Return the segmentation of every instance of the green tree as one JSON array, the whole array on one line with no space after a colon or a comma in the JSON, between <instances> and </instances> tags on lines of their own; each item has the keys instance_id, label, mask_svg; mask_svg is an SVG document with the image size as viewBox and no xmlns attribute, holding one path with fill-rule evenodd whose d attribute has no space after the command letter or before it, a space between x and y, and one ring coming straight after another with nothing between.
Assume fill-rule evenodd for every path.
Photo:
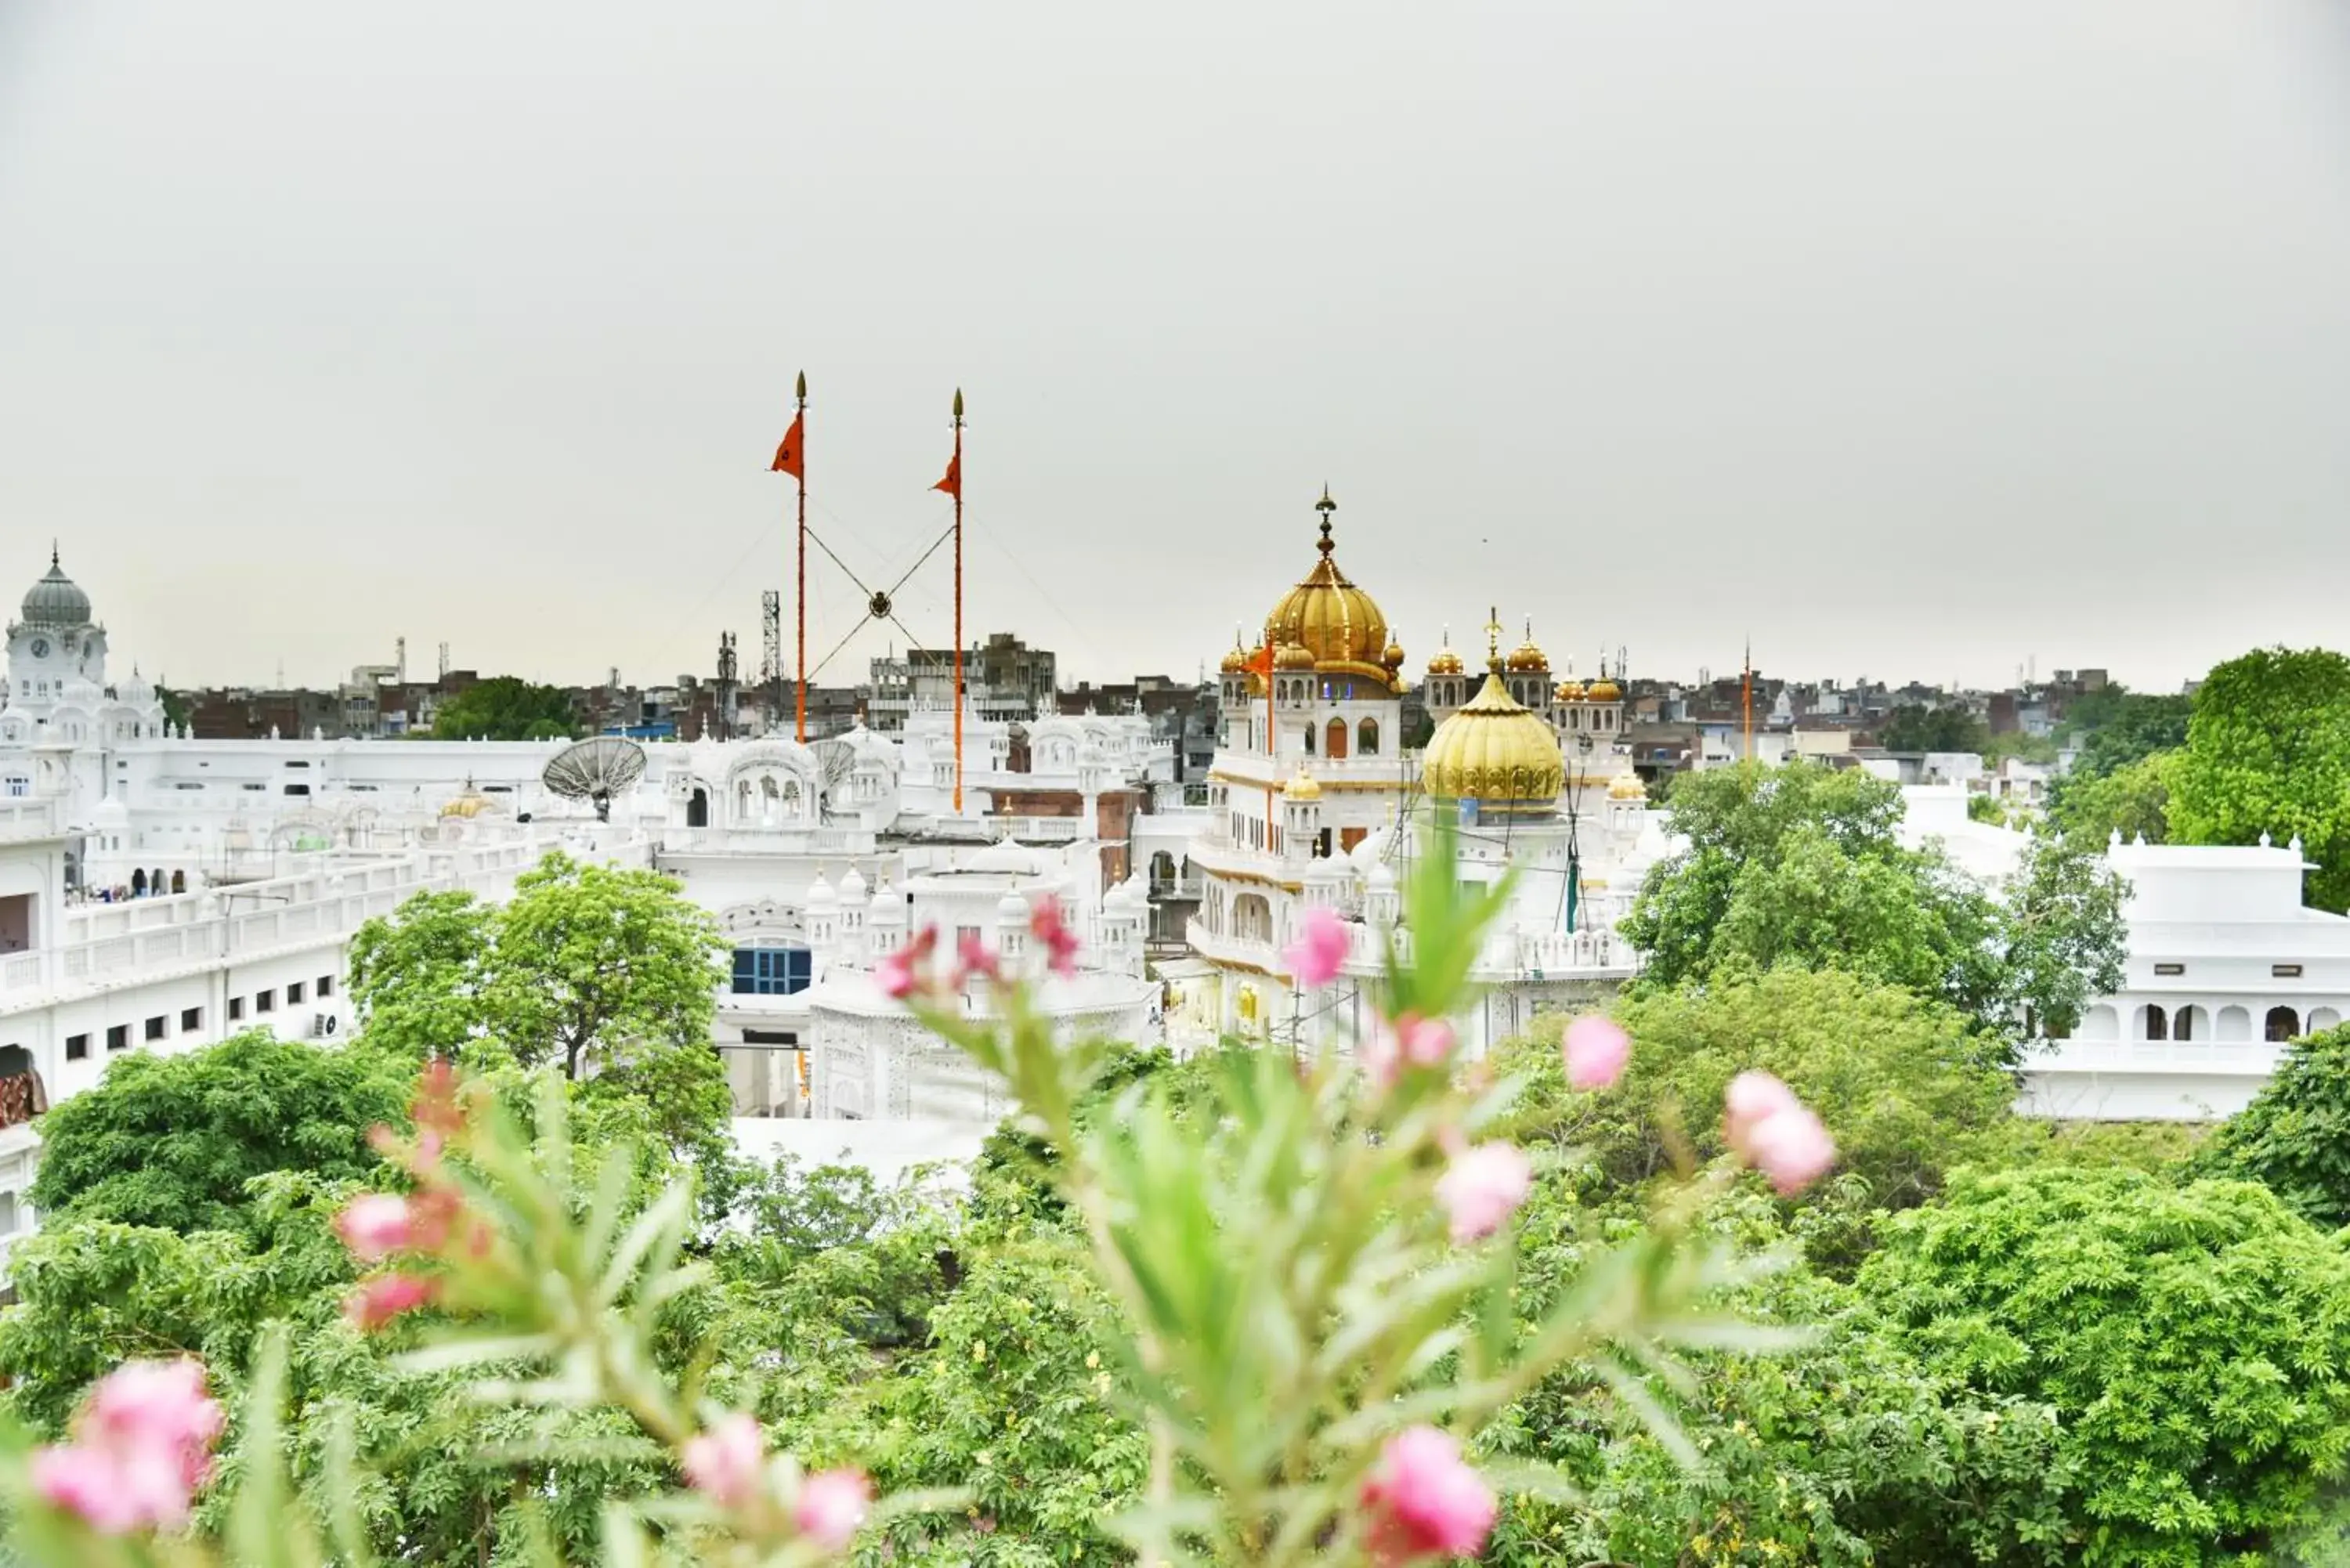
<instances>
[{"instance_id":1,"label":"green tree","mask_svg":"<svg viewBox=\"0 0 2350 1568\"><path fill-rule=\"evenodd\" d=\"M432 733L438 739L483 739L497 741L528 741L568 738L579 732L568 695L561 688L532 684L517 677L501 676L476 682L438 705Z\"/></svg>"},{"instance_id":2,"label":"green tree","mask_svg":"<svg viewBox=\"0 0 2350 1568\"><path fill-rule=\"evenodd\" d=\"M2350 1024L2315 1033L2292 1044L2277 1071L2246 1108L2221 1124L2199 1157L2201 1169L2262 1182L2316 1224L2334 1230L2350 1224Z\"/></svg>"},{"instance_id":3,"label":"green tree","mask_svg":"<svg viewBox=\"0 0 2350 1568\"><path fill-rule=\"evenodd\" d=\"M2078 1532L2068 1558L2091 1567L2260 1563L2272 1535L2299 1521L2350 1452L2350 1256L2258 1184L2209 1179L2177 1188L2134 1170L2061 1168L1960 1176L1942 1202L1894 1219L1889 1244L1863 1267L1858 1286L1897 1321L1927 1370L1977 1392L2046 1403L2061 1417L2060 1458L2076 1473Z\"/></svg>"},{"instance_id":4,"label":"green tree","mask_svg":"<svg viewBox=\"0 0 2350 1568\"><path fill-rule=\"evenodd\" d=\"M557 852L518 878L512 900L491 908L462 893L426 893L409 899L390 920L371 921L354 938L351 994L367 1035L421 1058L466 1049L479 1061L556 1065L587 1101L619 1100L650 1112L652 1129L677 1149L699 1149L719 1172L731 1103L724 1068L712 1045L721 942L712 920L660 873L577 862Z\"/></svg>"},{"instance_id":5,"label":"green tree","mask_svg":"<svg viewBox=\"0 0 2350 1568\"><path fill-rule=\"evenodd\" d=\"M2176 750L2187 743L2193 702L2184 694L2161 695L2124 693L2097 723L2082 732L2072 775L2086 778L2098 778L2159 753Z\"/></svg>"},{"instance_id":6,"label":"green tree","mask_svg":"<svg viewBox=\"0 0 2350 1568\"><path fill-rule=\"evenodd\" d=\"M2196 693L2186 746L2169 774L2168 820L2173 842L2191 844L2250 844L2267 832L2279 843L2297 836L2317 869L2308 878L2308 898L2315 906L2338 912L2350 908L2350 659L2326 649L2287 650L2259 649L2215 667Z\"/></svg>"},{"instance_id":7,"label":"green tree","mask_svg":"<svg viewBox=\"0 0 2350 1568\"><path fill-rule=\"evenodd\" d=\"M2069 837L2103 845L2116 832L2127 842L2142 837L2149 844L2161 844L2168 838L2169 777L2179 753L2158 752L2116 766L2106 773L2061 778L2051 794L2050 822Z\"/></svg>"},{"instance_id":8,"label":"green tree","mask_svg":"<svg viewBox=\"0 0 2350 1568\"><path fill-rule=\"evenodd\" d=\"M2128 888L2103 862L2101 841L2036 837L2030 840L2005 891L1996 925L2000 959L2010 998L2026 1012L2033 1035L2068 1037L2085 1006L2093 998L2119 991L2125 983L2127 929L2123 909Z\"/></svg>"},{"instance_id":9,"label":"green tree","mask_svg":"<svg viewBox=\"0 0 2350 1568\"><path fill-rule=\"evenodd\" d=\"M1985 723L1963 705L1947 704L1935 706L1912 705L1897 708L1879 737L1879 743L1887 751L1909 753L1937 752L1954 753L1982 753L1991 740Z\"/></svg>"},{"instance_id":10,"label":"green tree","mask_svg":"<svg viewBox=\"0 0 2350 1568\"><path fill-rule=\"evenodd\" d=\"M2073 1017L2087 996L2117 987L2125 940L2119 884L2090 853L2047 846L2029 851L2003 901L1950 861L1936 845L1911 851L1895 836L1902 805L1898 786L1854 770L1833 773L1800 762L1772 770L1750 764L1690 775L1678 792L1669 818L1687 846L1652 867L1621 929L1648 955L1640 988L1650 991L1707 981L1722 972L1787 966L1842 969L1946 1001L1991 1031L2011 1034L2027 1009L2034 1021L2060 1022Z\"/></svg>"},{"instance_id":11,"label":"green tree","mask_svg":"<svg viewBox=\"0 0 2350 1568\"><path fill-rule=\"evenodd\" d=\"M2007 826L2009 815L2007 807L1998 797L1987 792L1969 794L1966 801L1967 814L1970 820L1999 826Z\"/></svg>"},{"instance_id":12,"label":"green tree","mask_svg":"<svg viewBox=\"0 0 2350 1568\"><path fill-rule=\"evenodd\" d=\"M270 1171L301 1171L328 1181L363 1178L380 1165L367 1140L369 1129L404 1117L412 1068L360 1044L328 1049L255 1030L183 1055L131 1054L116 1058L97 1087L62 1101L40 1121L44 1154L29 1197L48 1220L90 1219L181 1231L234 1228L240 1221L248 1181Z\"/></svg>"}]
</instances>

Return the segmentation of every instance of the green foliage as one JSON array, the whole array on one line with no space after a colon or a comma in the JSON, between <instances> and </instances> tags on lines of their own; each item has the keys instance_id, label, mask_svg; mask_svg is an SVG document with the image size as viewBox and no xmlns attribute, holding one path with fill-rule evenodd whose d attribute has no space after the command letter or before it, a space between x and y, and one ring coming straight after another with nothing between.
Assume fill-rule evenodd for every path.
<instances>
[{"instance_id":1,"label":"green foliage","mask_svg":"<svg viewBox=\"0 0 2350 1568\"><path fill-rule=\"evenodd\" d=\"M432 732L436 739L515 741L562 739L576 735L579 731L567 694L559 688L532 684L517 677L501 676L479 681L438 705Z\"/></svg>"},{"instance_id":2,"label":"green foliage","mask_svg":"<svg viewBox=\"0 0 2350 1568\"><path fill-rule=\"evenodd\" d=\"M2111 688L2093 708L2086 698L2075 702L2066 717L2079 742L2071 777L2098 778L2156 754L2186 745L2194 700L2183 694L2159 695L2128 693Z\"/></svg>"},{"instance_id":3,"label":"green foliage","mask_svg":"<svg viewBox=\"0 0 2350 1568\"><path fill-rule=\"evenodd\" d=\"M2318 869L2308 877L2307 897L2318 907L2337 912L2350 908L2350 659L2326 649L2289 650L2259 649L2215 667L2196 693L2186 746L2168 774L2168 820L2174 842L2194 844L2251 844L2265 831L2279 843L2297 836Z\"/></svg>"},{"instance_id":4,"label":"green foliage","mask_svg":"<svg viewBox=\"0 0 2350 1568\"><path fill-rule=\"evenodd\" d=\"M403 1118L411 1071L408 1064L359 1045L332 1049L277 1039L265 1030L251 1031L183 1055L136 1054L115 1058L97 1087L61 1102L40 1121L44 1153L29 1197L50 1221L84 1219L187 1232L240 1224L249 1180L271 1171L300 1171L327 1183L364 1178L381 1163L367 1144L369 1127Z\"/></svg>"},{"instance_id":5,"label":"green foliage","mask_svg":"<svg viewBox=\"0 0 2350 1568\"><path fill-rule=\"evenodd\" d=\"M1894 1219L1890 1243L1862 1269L1858 1286L1893 1318L1927 1369L1984 1396L2010 1396L2054 1407L2062 1422L2059 1457L2075 1477L2074 1560L2089 1566L2255 1564L2270 1534L2299 1520L2350 1453L2350 1257L2259 1185L2210 1179L2176 1188L2133 1171L2055 1168L1960 1177L1942 1203Z\"/></svg>"},{"instance_id":6,"label":"green foliage","mask_svg":"<svg viewBox=\"0 0 2350 1568\"><path fill-rule=\"evenodd\" d=\"M1979 1138L2008 1121L2014 1087L1960 1013L1899 987L1835 971L1781 970L1736 975L1704 988L1649 993L1626 1002L1617 1014L1635 1044L1630 1064L1614 1088L1592 1096L1567 1090L1551 1031L1503 1048L1503 1070L1528 1077L1521 1124L1526 1135L1581 1151L1612 1185L1638 1186L1673 1168L1678 1143L1707 1160L1723 1152L1720 1131L1724 1089L1736 1074L1752 1067L1776 1075L1817 1112L1837 1142L1842 1184L1856 1183L1869 1204L1891 1208L1912 1206L1940 1189L1946 1168L1967 1158Z\"/></svg>"},{"instance_id":7,"label":"green foliage","mask_svg":"<svg viewBox=\"0 0 2350 1568\"><path fill-rule=\"evenodd\" d=\"M1990 737L1981 753L1987 763L1994 765L2002 759L2011 758L2039 764L2053 764L2058 761L2061 749L2054 736L2030 734L2021 731L2012 731Z\"/></svg>"},{"instance_id":8,"label":"green foliage","mask_svg":"<svg viewBox=\"0 0 2350 1568\"><path fill-rule=\"evenodd\" d=\"M1987 792L1969 794L1966 801L1967 814L1970 820L2000 826L2008 826L2009 814L2006 805L1996 796Z\"/></svg>"},{"instance_id":9,"label":"green foliage","mask_svg":"<svg viewBox=\"0 0 2350 1568\"><path fill-rule=\"evenodd\" d=\"M2249 1106L2221 1125L2201 1153L2200 1169L2259 1181L2318 1225L2333 1230L2350 1224L2350 1024L2307 1037L2292 1044L2276 1072Z\"/></svg>"},{"instance_id":10,"label":"green foliage","mask_svg":"<svg viewBox=\"0 0 2350 1568\"><path fill-rule=\"evenodd\" d=\"M2151 845L2168 840L2170 782L2179 753L2161 751L2127 762L2101 774L2069 775L2059 780L2051 795L2050 818L2054 826L2070 837L2085 844L2106 844L2117 832L2125 842L2143 838Z\"/></svg>"},{"instance_id":11,"label":"green foliage","mask_svg":"<svg viewBox=\"0 0 2350 1568\"><path fill-rule=\"evenodd\" d=\"M583 1101L623 1099L630 1115L650 1109L652 1128L673 1147L718 1159L732 1104L723 1065L712 1045L722 943L710 916L680 895L675 881L654 872L580 863L557 852L519 878L512 901L492 909L462 893L420 893L387 920L369 921L354 939L349 991L369 1038L421 1059L459 1053L478 1064L553 1063L575 1084Z\"/></svg>"},{"instance_id":12,"label":"green foliage","mask_svg":"<svg viewBox=\"0 0 2350 1568\"><path fill-rule=\"evenodd\" d=\"M1936 706L1914 705L1898 708L1879 736L1879 744L1888 751L1901 753L1982 753L1991 742L1985 723L1963 705L1951 704Z\"/></svg>"},{"instance_id":13,"label":"green foliage","mask_svg":"<svg viewBox=\"0 0 2350 1568\"><path fill-rule=\"evenodd\" d=\"M2020 1014L2054 1023L2072 1018L2087 997L2118 986L2126 931L2119 915L2123 888L2089 850L2040 843L2029 850L2002 902L1950 862L1936 845L1910 851L1895 836L1902 810L1898 786L1855 770L1831 772L1800 761L1773 770L1751 763L1690 775L1669 812L1687 846L1652 867L1622 930L1650 956L1639 987L1648 992L1711 981L1719 975L1774 967L1837 968L1948 1002L1986 1031L2012 1033Z\"/></svg>"},{"instance_id":14,"label":"green foliage","mask_svg":"<svg viewBox=\"0 0 2350 1568\"><path fill-rule=\"evenodd\" d=\"M1980 1395L1928 1372L1858 1290L1792 1269L1734 1293L1723 1304L1742 1319L1809 1330L1801 1354L1764 1358L1712 1353L1693 1357L1696 1380L1683 1390L1655 1388L1679 1417L1690 1450L1682 1454L1631 1417L1605 1386L1569 1371L1555 1376L1505 1414L1483 1438L1490 1450L1546 1460L1567 1471L1583 1493L1569 1502L1521 1497L1509 1503L1491 1556L1498 1563L1824 1564L1837 1568L1945 1568L1966 1562L2062 1563L2068 1475L2053 1409L2009 1396ZM1521 1231L1525 1293L1540 1296L1574 1271L1621 1218L1588 1209L1555 1181L1532 1203ZM1783 1239L1759 1195L1708 1218L1751 1246Z\"/></svg>"}]
</instances>

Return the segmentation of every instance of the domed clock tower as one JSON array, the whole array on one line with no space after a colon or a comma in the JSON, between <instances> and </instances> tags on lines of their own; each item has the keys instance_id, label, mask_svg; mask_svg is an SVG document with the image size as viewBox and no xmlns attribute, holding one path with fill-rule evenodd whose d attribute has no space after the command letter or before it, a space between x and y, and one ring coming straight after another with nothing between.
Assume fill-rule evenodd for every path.
<instances>
[{"instance_id":1,"label":"domed clock tower","mask_svg":"<svg viewBox=\"0 0 2350 1568\"><path fill-rule=\"evenodd\" d=\"M106 632L92 620L89 597L64 573L54 548L50 571L25 595L20 618L7 628L7 644L10 708L35 717L45 717L65 699L70 687L105 687Z\"/></svg>"}]
</instances>

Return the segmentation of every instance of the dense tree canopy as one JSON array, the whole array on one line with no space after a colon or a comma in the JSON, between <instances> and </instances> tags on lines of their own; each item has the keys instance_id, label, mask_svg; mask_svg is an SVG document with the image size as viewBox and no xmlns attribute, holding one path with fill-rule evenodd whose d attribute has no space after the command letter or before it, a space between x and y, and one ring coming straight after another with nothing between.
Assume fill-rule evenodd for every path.
<instances>
[{"instance_id":1,"label":"dense tree canopy","mask_svg":"<svg viewBox=\"0 0 2350 1568\"><path fill-rule=\"evenodd\" d=\"M2180 753L2169 751L2151 753L2097 774L2066 776L2052 793L2049 815L2053 824L2069 837L2086 843L2106 843L2116 833L2126 841L2166 842L2168 836L2169 775Z\"/></svg>"},{"instance_id":2,"label":"dense tree canopy","mask_svg":"<svg viewBox=\"0 0 2350 1568\"><path fill-rule=\"evenodd\" d=\"M244 1207L246 1183L270 1171L300 1171L328 1182L359 1177L379 1163L366 1142L370 1127L397 1120L405 1113L413 1065L361 1045L324 1049L256 1030L182 1055L136 1054L115 1058L99 1086L63 1101L42 1119L43 1154L30 1198L51 1222L68 1217L184 1231L230 1227Z\"/></svg>"},{"instance_id":3,"label":"dense tree canopy","mask_svg":"<svg viewBox=\"0 0 2350 1568\"><path fill-rule=\"evenodd\" d=\"M560 688L533 684L517 677L499 676L476 682L440 704L435 714L432 733L435 738L520 741L560 739L576 735L579 729L567 694Z\"/></svg>"},{"instance_id":4,"label":"dense tree canopy","mask_svg":"<svg viewBox=\"0 0 2350 1568\"><path fill-rule=\"evenodd\" d=\"M2293 1044L2278 1070L2247 1108L2222 1124L2199 1158L2204 1169L2260 1181L2315 1223L2332 1229L2350 1225L2350 1024L2310 1036Z\"/></svg>"},{"instance_id":5,"label":"dense tree canopy","mask_svg":"<svg viewBox=\"0 0 2350 1568\"><path fill-rule=\"evenodd\" d=\"M1856 770L1831 771L1800 762L1774 769L1748 764L1690 775L1675 794L1669 822L1688 846L1651 868L1623 931L1649 955L1643 989L1669 989L1742 969L1838 968L1949 1002L1985 1028L2012 1033L2021 1013L2047 1028L2066 1024L2088 997L2117 986L2126 932L2120 914L2121 889L2089 847L2042 843L2030 849L2004 899L1959 869L1936 846L1909 850L1896 836L1902 808L1898 786Z\"/></svg>"},{"instance_id":6,"label":"dense tree canopy","mask_svg":"<svg viewBox=\"0 0 2350 1568\"><path fill-rule=\"evenodd\" d=\"M2254 651L2215 667L2195 695L2186 745L2168 772L2168 818L2173 841L2192 844L2251 844L2266 832L2280 845L2297 836L2318 869L2309 876L2307 896L2316 906L2337 912L2350 908L2350 659L2326 649L2289 650L2282 648Z\"/></svg>"},{"instance_id":7,"label":"dense tree canopy","mask_svg":"<svg viewBox=\"0 0 2350 1568\"><path fill-rule=\"evenodd\" d=\"M2054 1168L1962 1178L1942 1203L1896 1218L1890 1243L1862 1269L1860 1288L1899 1323L1926 1368L1983 1394L2014 1397L2052 1406L2060 1420L2058 1452L2079 1490L2073 1560L2092 1567L2259 1563L2278 1532L2301 1521L2350 1453L2350 1255L2255 1183L2203 1180L2180 1188L2133 1171Z\"/></svg>"},{"instance_id":8,"label":"dense tree canopy","mask_svg":"<svg viewBox=\"0 0 2350 1568\"><path fill-rule=\"evenodd\" d=\"M680 1147L721 1139L731 1106L723 1065L712 1045L721 943L709 915L680 895L676 882L655 872L585 864L556 853L520 878L511 901L491 908L463 893L420 893L387 920L369 922L353 940L350 992L368 1039L420 1061L428 1055L463 1052L477 1061L555 1065L589 1097L623 1093L654 1108L660 1134Z\"/></svg>"}]
</instances>

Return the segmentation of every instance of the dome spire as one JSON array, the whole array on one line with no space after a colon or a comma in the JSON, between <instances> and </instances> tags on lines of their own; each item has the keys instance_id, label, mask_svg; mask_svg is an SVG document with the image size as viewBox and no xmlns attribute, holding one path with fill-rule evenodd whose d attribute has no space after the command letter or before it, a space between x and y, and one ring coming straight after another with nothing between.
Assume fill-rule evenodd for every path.
<instances>
[{"instance_id":1,"label":"dome spire","mask_svg":"<svg viewBox=\"0 0 2350 1568\"><path fill-rule=\"evenodd\" d=\"M1489 621L1483 629L1487 632L1489 647L1488 669L1491 673L1499 674L1503 668L1502 657L1499 651L1499 639L1503 628L1498 619L1498 607L1489 607Z\"/></svg>"},{"instance_id":2,"label":"dome spire","mask_svg":"<svg viewBox=\"0 0 2350 1568\"><path fill-rule=\"evenodd\" d=\"M1326 481L1322 495L1315 504L1315 509L1321 515L1319 528L1321 535L1316 547L1326 559L1334 550L1331 518L1336 508L1336 504L1331 495Z\"/></svg>"}]
</instances>

